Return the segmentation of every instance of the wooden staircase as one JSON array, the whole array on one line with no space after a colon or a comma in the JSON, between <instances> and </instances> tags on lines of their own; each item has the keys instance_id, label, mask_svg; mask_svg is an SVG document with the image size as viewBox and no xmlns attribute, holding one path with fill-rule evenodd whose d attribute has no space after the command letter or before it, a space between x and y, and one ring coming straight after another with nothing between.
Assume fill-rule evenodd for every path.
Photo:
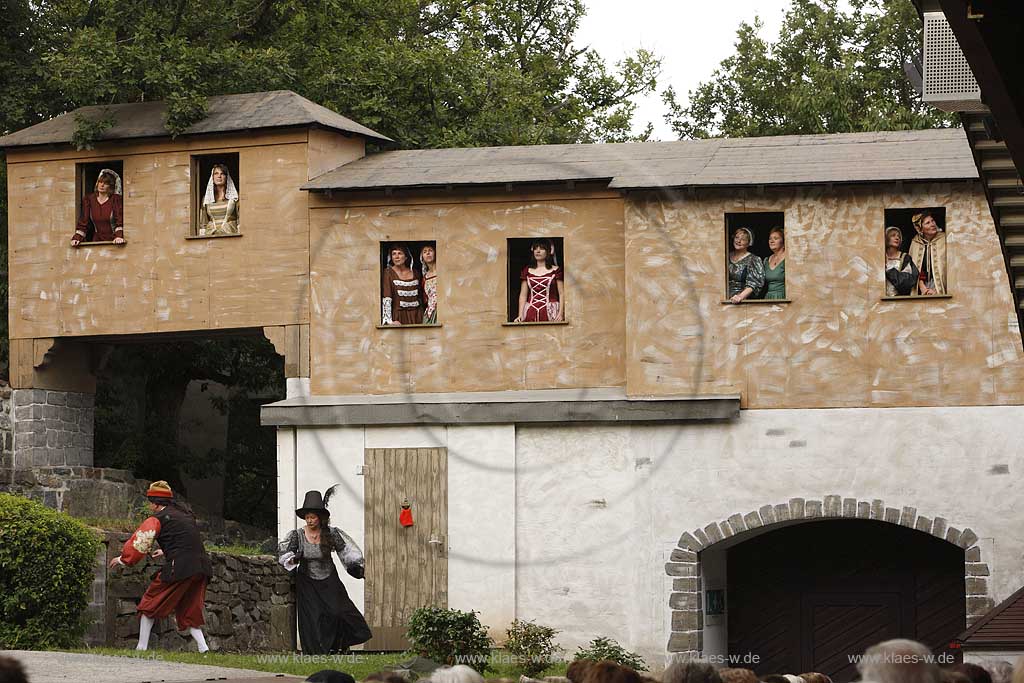
<instances>
[{"instance_id":1,"label":"wooden staircase","mask_svg":"<svg viewBox=\"0 0 1024 683\"><path fill-rule=\"evenodd\" d=\"M984 187L1001 245L1017 312L1020 329L1024 331L1024 183L990 115L981 113L962 113L961 117Z\"/></svg>"}]
</instances>

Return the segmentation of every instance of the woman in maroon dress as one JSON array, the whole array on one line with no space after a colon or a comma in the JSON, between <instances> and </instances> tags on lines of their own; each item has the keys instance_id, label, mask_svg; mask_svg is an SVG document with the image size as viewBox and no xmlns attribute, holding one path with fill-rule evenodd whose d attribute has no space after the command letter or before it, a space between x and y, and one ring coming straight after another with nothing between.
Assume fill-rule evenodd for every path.
<instances>
[{"instance_id":1,"label":"woman in maroon dress","mask_svg":"<svg viewBox=\"0 0 1024 683\"><path fill-rule=\"evenodd\" d=\"M382 279L382 325L415 325L422 324L424 303L419 273L412 264L412 255L407 245L397 244L390 247L388 264Z\"/></svg>"},{"instance_id":2,"label":"woman in maroon dress","mask_svg":"<svg viewBox=\"0 0 1024 683\"><path fill-rule=\"evenodd\" d=\"M564 271L557 263L553 242L548 239L539 239L532 242L531 249L534 263L523 267L520 274L521 286L519 298L519 314L512 322L536 322L561 321L565 318L562 306L564 299Z\"/></svg>"},{"instance_id":3,"label":"woman in maroon dress","mask_svg":"<svg viewBox=\"0 0 1024 683\"><path fill-rule=\"evenodd\" d=\"M123 203L120 177L111 169L102 169L97 179L94 192L83 197L76 228L71 240L71 246L76 247L82 242L110 242L120 245L125 243L123 232Z\"/></svg>"}]
</instances>

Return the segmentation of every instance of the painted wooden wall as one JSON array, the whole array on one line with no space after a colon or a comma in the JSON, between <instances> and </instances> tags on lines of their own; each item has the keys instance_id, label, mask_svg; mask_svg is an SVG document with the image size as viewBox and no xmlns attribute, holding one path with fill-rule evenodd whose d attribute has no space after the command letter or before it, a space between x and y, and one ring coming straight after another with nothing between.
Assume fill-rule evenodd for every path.
<instances>
[{"instance_id":1,"label":"painted wooden wall","mask_svg":"<svg viewBox=\"0 0 1024 683\"><path fill-rule=\"evenodd\" d=\"M292 130L150 142L107 144L91 152L12 150L8 156L10 275L10 322L12 339L186 331L301 324L308 322L308 194L298 189L311 175L362 155L362 140L316 130ZM68 245L77 217L76 164L112 159L124 161L124 215L127 246L100 245L75 249ZM222 153L238 152L241 237L190 239L191 155Z\"/></svg>"},{"instance_id":2,"label":"painted wooden wall","mask_svg":"<svg viewBox=\"0 0 1024 683\"><path fill-rule=\"evenodd\" d=\"M622 386L630 396L740 394L745 408L1019 404L1024 402L1024 355L998 242L981 188L968 184L923 185L711 191L614 196L582 193L407 198L372 196L312 200L312 392L323 395ZM885 209L944 205L949 233L950 299L884 301L882 241ZM725 304L725 212L784 211L788 245L787 304ZM568 326L505 327L506 239L539 235L565 238ZM382 241L437 240L441 276L440 328L379 329L379 246Z\"/></svg>"},{"instance_id":3,"label":"painted wooden wall","mask_svg":"<svg viewBox=\"0 0 1024 683\"><path fill-rule=\"evenodd\" d=\"M310 199L312 304L311 339L313 394L327 394L480 391L623 386L625 379L625 348L623 201L616 193L575 192L542 197L507 193L431 200L355 199L344 206L340 200ZM564 237L565 243L567 325L502 326L507 320L506 286L507 238ZM439 328L380 328L380 242L436 239L439 270Z\"/></svg>"},{"instance_id":4,"label":"painted wooden wall","mask_svg":"<svg viewBox=\"0 0 1024 683\"><path fill-rule=\"evenodd\" d=\"M1019 404L1024 402L1024 354L999 243L983 193L977 185L932 184L919 186L804 188L757 193L752 190L705 192L692 197L654 193L635 198L626 207L628 332L627 385L630 395L740 393L744 408L765 408ZM885 208L946 207L950 299L884 301L883 229ZM788 304L724 305L724 212L785 211Z\"/></svg>"}]
</instances>

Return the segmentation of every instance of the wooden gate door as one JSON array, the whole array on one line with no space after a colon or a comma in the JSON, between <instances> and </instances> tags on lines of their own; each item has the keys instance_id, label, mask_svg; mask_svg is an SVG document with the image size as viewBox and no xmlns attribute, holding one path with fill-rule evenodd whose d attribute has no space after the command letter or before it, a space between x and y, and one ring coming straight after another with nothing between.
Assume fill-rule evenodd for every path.
<instances>
[{"instance_id":1,"label":"wooden gate door","mask_svg":"<svg viewBox=\"0 0 1024 683\"><path fill-rule=\"evenodd\" d=\"M405 636L407 622L414 608L429 605L447 607L447 453L445 448L423 448L419 449L365 449L365 539L366 545L365 616L375 636L365 646L367 650L405 650L409 646ZM399 520L404 501L409 503L413 519L413 526L403 527Z\"/></svg>"},{"instance_id":2,"label":"wooden gate door","mask_svg":"<svg viewBox=\"0 0 1024 683\"><path fill-rule=\"evenodd\" d=\"M860 678L852 656L863 652L870 646L882 641L900 637L905 631L902 625L901 593L872 593L820 594L805 595L802 602L802 649L800 667L801 671L828 672L835 683L845 683Z\"/></svg>"}]
</instances>

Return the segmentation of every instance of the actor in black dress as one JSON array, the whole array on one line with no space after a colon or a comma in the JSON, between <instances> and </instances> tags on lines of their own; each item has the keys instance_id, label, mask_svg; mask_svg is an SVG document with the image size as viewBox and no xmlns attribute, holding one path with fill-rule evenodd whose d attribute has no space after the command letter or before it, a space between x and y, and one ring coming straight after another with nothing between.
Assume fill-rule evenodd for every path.
<instances>
[{"instance_id":1,"label":"actor in black dress","mask_svg":"<svg viewBox=\"0 0 1024 683\"><path fill-rule=\"evenodd\" d=\"M364 578L364 560L361 550L349 536L336 527L329 526L329 512L326 507L331 491L323 499L318 491L308 491L302 506L296 510L297 516L307 522L303 528L290 531L279 546L282 564L293 571L296 583L298 629L302 652L308 654L325 654L342 652L354 645L366 642L373 636L362 615L352 602L341 581L330 553L337 553L348 574L358 579Z\"/></svg>"}]
</instances>

